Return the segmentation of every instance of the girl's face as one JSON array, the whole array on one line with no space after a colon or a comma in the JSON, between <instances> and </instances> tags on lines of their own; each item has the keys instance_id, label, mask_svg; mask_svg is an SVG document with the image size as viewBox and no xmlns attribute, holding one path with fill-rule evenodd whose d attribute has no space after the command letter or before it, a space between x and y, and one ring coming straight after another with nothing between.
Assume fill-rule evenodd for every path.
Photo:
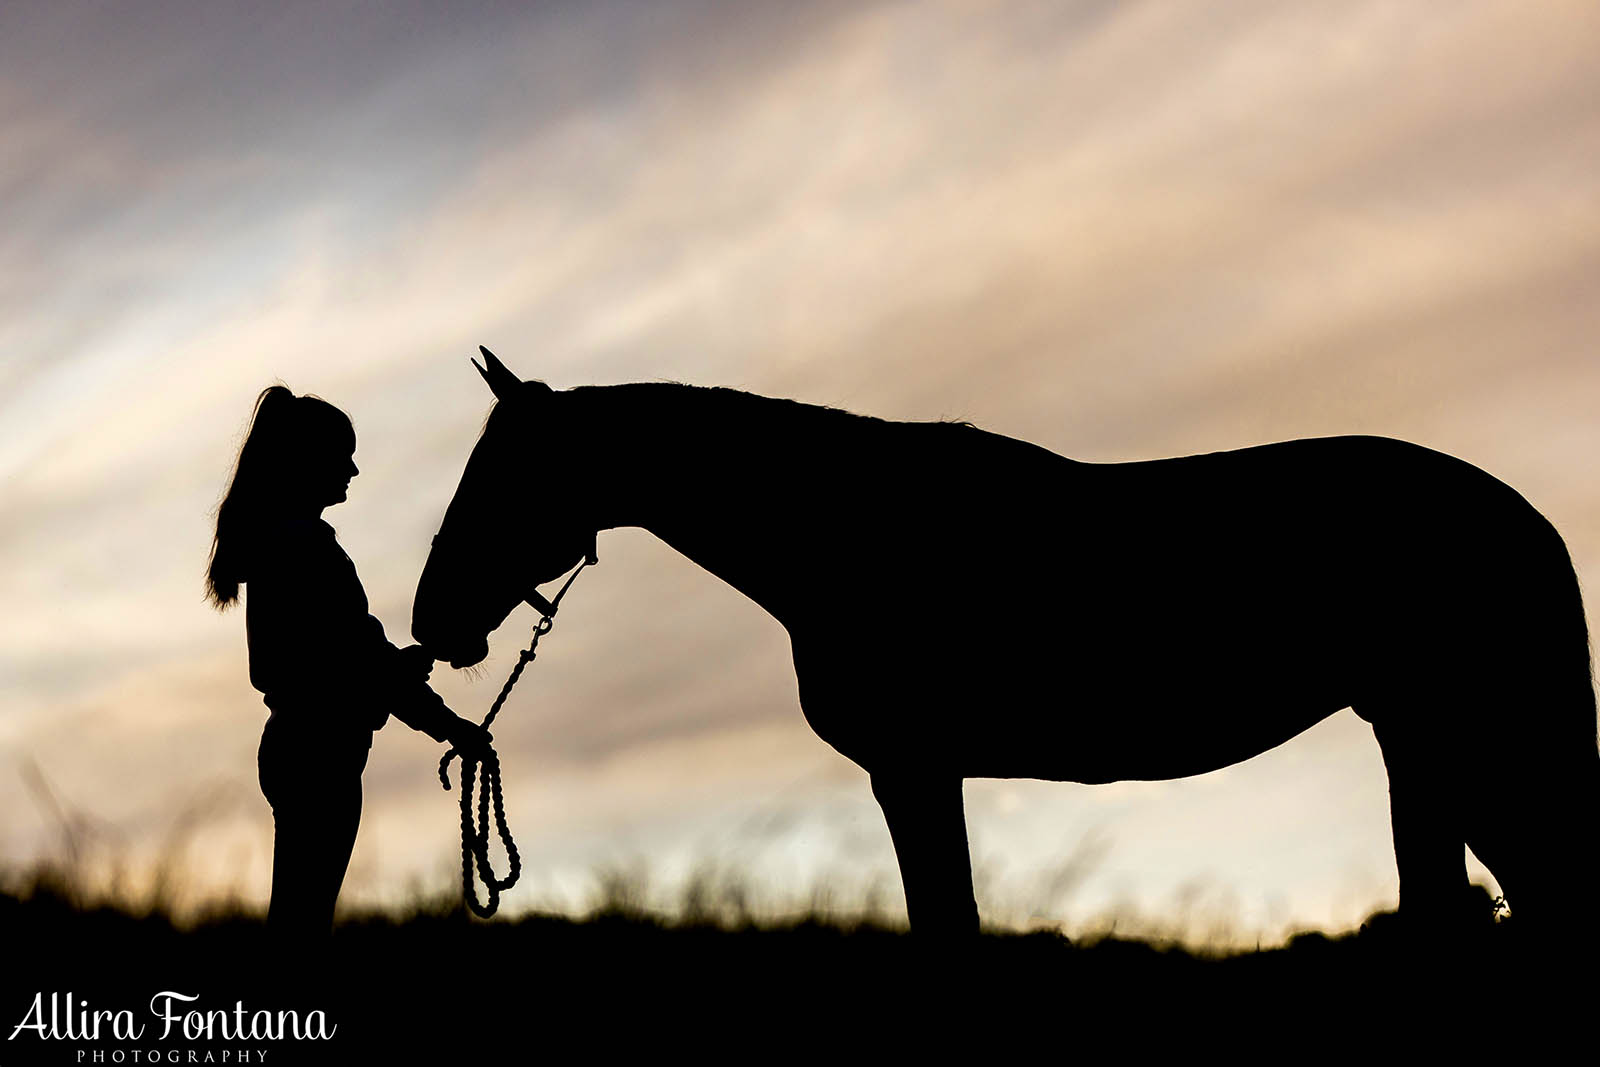
<instances>
[{"instance_id":1,"label":"girl's face","mask_svg":"<svg viewBox=\"0 0 1600 1067\"><path fill-rule=\"evenodd\" d=\"M356 445L353 433L346 431L331 434L313 450L301 483L311 502L320 509L346 501L349 483L360 472L352 459Z\"/></svg>"},{"instance_id":2,"label":"girl's face","mask_svg":"<svg viewBox=\"0 0 1600 1067\"><path fill-rule=\"evenodd\" d=\"M350 482L360 472L353 460L354 449L353 445L348 452L341 450L335 453L327 474L326 484L329 496L326 506L346 501Z\"/></svg>"}]
</instances>

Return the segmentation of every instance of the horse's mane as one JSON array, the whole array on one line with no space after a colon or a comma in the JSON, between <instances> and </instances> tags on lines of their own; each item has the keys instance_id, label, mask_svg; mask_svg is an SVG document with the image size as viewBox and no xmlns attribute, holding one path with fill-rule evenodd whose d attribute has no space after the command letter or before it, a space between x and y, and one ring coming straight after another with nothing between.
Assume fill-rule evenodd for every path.
<instances>
[{"instance_id":1,"label":"horse's mane","mask_svg":"<svg viewBox=\"0 0 1600 1067\"><path fill-rule=\"evenodd\" d=\"M972 424L966 420L944 419L928 422L901 422L852 412L842 408L762 395L720 386L700 386L664 380L608 386L579 386L568 391L575 396L598 397L603 394L612 413L636 405L641 413L653 411L668 403L688 422L698 411L716 415L719 426L754 424L770 429L792 428L799 432L814 430L820 425L843 431L871 432L893 426L958 426L971 428Z\"/></svg>"}]
</instances>

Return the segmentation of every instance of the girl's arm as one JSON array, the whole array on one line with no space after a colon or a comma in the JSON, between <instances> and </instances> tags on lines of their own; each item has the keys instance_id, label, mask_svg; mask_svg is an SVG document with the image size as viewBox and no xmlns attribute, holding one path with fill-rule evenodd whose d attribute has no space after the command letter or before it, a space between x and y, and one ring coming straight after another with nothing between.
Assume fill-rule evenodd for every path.
<instances>
[{"instance_id":1,"label":"girl's arm","mask_svg":"<svg viewBox=\"0 0 1600 1067\"><path fill-rule=\"evenodd\" d=\"M387 711L406 725L441 742L450 741L462 719L453 713L427 682L433 662L415 645L403 650L387 640L380 621L370 614L366 617L376 637L374 676L386 680Z\"/></svg>"},{"instance_id":2,"label":"girl's arm","mask_svg":"<svg viewBox=\"0 0 1600 1067\"><path fill-rule=\"evenodd\" d=\"M481 726L453 713L426 683L435 661L418 644L395 650L397 665L394 677L419 681L427 697L419 702L408 701L403 693L392 713L409 726L464 752L471 752L489 743L492 738Z\"/></svg>"}]
</instances>

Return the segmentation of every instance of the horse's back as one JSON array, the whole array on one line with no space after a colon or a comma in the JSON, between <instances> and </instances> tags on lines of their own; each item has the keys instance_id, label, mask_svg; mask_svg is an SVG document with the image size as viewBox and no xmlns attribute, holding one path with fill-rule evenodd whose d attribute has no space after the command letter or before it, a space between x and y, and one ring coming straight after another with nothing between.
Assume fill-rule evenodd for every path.
<instances>
[{"instance_id":1,"label":"horse's back","mask_svg":"<svg viewBox=\"0 0 1600 1067\"><path fill-rule=\"evenodd\" d=\"M1472 464L1424 447L1383 437L1355 436L1306 439L1178 458L1103 464L1074 462L1038 447L975 431L971 449L949 452L946 462L928 473L927 484L938 487L938 506L907 517L921 526L911 566L945 555L957 561L988 551L1017 565L1058 577L1080 593L1101 574L1115 590L1154 582L1165 588L1197 579L1205 587L1232 588L1243 574L1277 571L1296 585L1311 583L1346 588L1349 580L1387 580L1471 558L1487 563L1548 565L1553 549L1566 552L1548 522L1512 488Z\"/></svg>"}]
</instances>

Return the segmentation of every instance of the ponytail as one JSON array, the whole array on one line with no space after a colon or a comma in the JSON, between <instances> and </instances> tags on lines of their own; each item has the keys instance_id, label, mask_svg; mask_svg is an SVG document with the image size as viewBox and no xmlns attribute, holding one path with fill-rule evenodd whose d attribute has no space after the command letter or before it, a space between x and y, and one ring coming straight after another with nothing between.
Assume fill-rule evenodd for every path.
<instances>
[{"instance_id":1,"label":"ponytail","mask_svg":"<svg viewBox=\"0 0 1600 1067\"><path fill-rule=\"evenodd\" d=\"M219 612L237 603L240 583L244 582L255 535L260 525L289 494L307 456L326 447L341 432L354 437L348 416L329 403L311 395L297 396L280 382L260 392L223 498L217 509L214 533L205 579L206 598Z\"/></svg>"}]
</instances>

